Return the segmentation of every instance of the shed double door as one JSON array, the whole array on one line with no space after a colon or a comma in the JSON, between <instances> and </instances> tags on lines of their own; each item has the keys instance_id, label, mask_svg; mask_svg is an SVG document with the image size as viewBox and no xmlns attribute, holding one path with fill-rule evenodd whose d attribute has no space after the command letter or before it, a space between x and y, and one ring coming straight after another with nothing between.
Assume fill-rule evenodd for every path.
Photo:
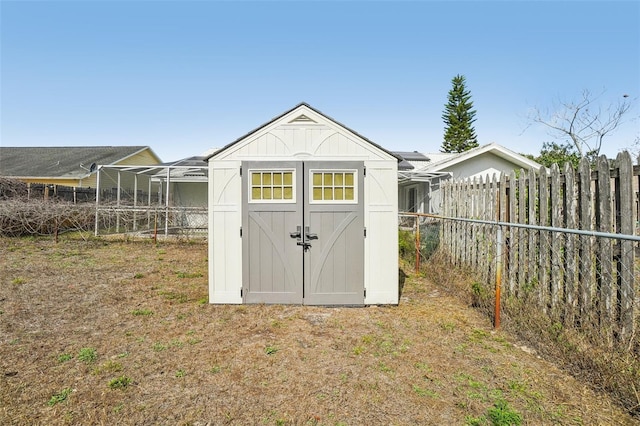
<instances>
[{"instance_id":1,"label":"shed double door","mask_svg":"<svg viewBox=\"0 0 640 426\"><path fill-rule=\"evenodd\" d=\"M362 305L364 301L364 197L363 178L364 166L362 162L283 161L279 162L242 162L243 211L242 232L243 260L243 302L248 303L326 305Z\"/></svg>"}]
</instances>

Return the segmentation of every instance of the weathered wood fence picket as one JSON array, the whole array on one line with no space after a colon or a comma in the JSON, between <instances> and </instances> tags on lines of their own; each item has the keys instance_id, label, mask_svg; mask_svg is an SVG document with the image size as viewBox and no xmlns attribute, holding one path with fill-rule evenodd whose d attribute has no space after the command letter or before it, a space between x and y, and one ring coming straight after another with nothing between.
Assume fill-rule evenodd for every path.
<instances>
[{"instance_id":1,"label":"weathered wood fence picket","mask_svg":"<svg viewBox=\"0 0 640 426\"><path fill-rule=\"evenodd\" d=\"M604 155L598 159L594 169L586 158L576 170L566 164L562 170L556 165L549 169L513 172L498 178L455 181L443 185L443 223L441 245L456 265L474 268L489 289L496 282L496 265L502 265L503 300L526 300L554 321L566 327L595 330L599 340L608 345L624 345L637 350L640 343L640 292L638 274L635 262L635 248L637 244L639 167L633 168L630 155L623 151L612 163ZM502 258L496 262L497 228L502 228Z\"/></svg>"}]
</instances>

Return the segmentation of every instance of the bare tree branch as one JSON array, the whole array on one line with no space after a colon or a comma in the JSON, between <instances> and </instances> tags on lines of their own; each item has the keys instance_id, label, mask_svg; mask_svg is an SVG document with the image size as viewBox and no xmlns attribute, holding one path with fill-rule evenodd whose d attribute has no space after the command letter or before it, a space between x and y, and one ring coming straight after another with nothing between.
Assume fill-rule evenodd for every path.
<instances>
[{"instance_id":1,"label":"bare tree branch","mask_svg":"<svg viewBox=\"0 0 640 426\"><path fill-rule=\"evenodd\" d=\"M605 91L594 97L589 90L583 90L579 101L561 101L554 104L552 113L535 108L528 118L534 123L541 124L549 129L549 134L556 140L564 140L569 139L581 157L598 157L605 137L614 132L624 121L632 105L626 96L621 100L610 104L603 110L599 103Z\"/></svg>"}]
</instances>

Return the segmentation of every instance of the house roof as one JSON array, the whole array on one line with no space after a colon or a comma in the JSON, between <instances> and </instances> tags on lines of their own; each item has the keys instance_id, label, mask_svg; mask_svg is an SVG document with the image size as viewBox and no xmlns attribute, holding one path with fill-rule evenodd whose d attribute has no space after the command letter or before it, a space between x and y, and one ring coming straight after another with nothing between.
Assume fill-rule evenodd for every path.
<instances>
[{"instance_id":1,"label":"house roof","mask_svg":"<svg viewBox=\"0 0 640 426\"><path fill-rule=\"evenodd\" d=\"M436 153L431 153L425 154L428 156L428 160L432 163L438 162L449 158L455 157L459 153L446 153L438 152Z\"/></svg>"},{"instance_id":2,"label":"house roof","mask_svg":"<svg viewBox=\"0 0 640 426\"><path fill-rule=\"evenodd\" d=\"M206 162L207 156L193 156L175 161L163 163L159 165L164 166L185 166L204 167L208 166L207 160Z\"/></svg>"},{"instance_id":3,"label":"house roof","mask_svg":"<svg viewBox=\"0 0 640 426\"><path fill-rule=\"evenodd\" d=\"M402 157L404 160L411 161L429 161L429 158L423 154L418 152L419 151L394 151L395 154Z\"/></svg>"},{"instance_id":4,"label":"house roof","mask_svg":"<svg viewBox=\"0 0 640 426\"><path fill-rule=\"evenodd\" d=\"M154 177L162 179L167 175L167 169L170 169L170 177L173 181L176 179L194 181L207 181L208 171L208 164L205 156L199 155L201 156L194 156L171 162L160 165L166 167L162 168L156 168L153 170L157 170L153 175Z\"/></svg>"},{"instance_id":5,"label":"house roof","mask_svg":"<svg viewBox=\"0 0 640 426\"><path fill-rule=\"evenodd\" d=\"M416 151L409 152L405 151L394 151L395 155L402 158L402 161L398 165L398 170L411 170L419 166L424 162L428 162L430 160L425 155Z\"/></svg>"},{"instance_id":6,"label":"house roof","mask_svg":"<svg viewBox=\"0 0 640 426\"><path fill-rule=\"evenodd\" d=\"M77 147L0 147L0 176L19 177L31 177L66 178L76 179L83 178L89 175L97 165L112 165L124 160L144 150L148 150L160 161L156 154L147 146L119 146Z\"/></svg>"},{"instance_id":7,"label":"house roof","mask_svg":"<svg viewBox=\"0 0 640 426\"><path fill-rule=\"evenodd\" d=\"M399 168L398 178L400 183L407 182L424 182L436 178L447 176L451 176L451 167L486 153L490 153L506 160L516 167L527 169L532 168L536 170L541 169L541 165L496 143L491 143L460 153L426 153L427 161L421 160L414 160L410 162L414 167L413 169L403 169Z\"/></svg>"},{"instance_id":8,"label":"house roof","mask_svg":"<svg viewBox=\"0 0 640 426\"><path fill-rule=\"evenodd\" d=\"M306 102L302 102L297 105L274 118L244 135L213 153L206 158L206 160L225 151L229 148L245 139L255 133L277 121L296 110L302 107L305 107L340 126L346 130L398 160L399 164L403 159L403 158L386 149L351 129L334 119L305 103Z\"/></svg>"},{"instance_id":9,"label":"house roof","mask_svg":"<svg viewBox=\"0 0 640 426\"><path fill-rule=\"evenodd\" d=\"M449 167L485 153L491 153L513 163L517 166L526 169L532 168L537 170L543 167L538 163L512 151L496 143L492 143L477 147L461 153L444 155L442 153L428 154L425 155L433 160L420 170L434 172L443 171Z\"/></svg>"}]
</instances>

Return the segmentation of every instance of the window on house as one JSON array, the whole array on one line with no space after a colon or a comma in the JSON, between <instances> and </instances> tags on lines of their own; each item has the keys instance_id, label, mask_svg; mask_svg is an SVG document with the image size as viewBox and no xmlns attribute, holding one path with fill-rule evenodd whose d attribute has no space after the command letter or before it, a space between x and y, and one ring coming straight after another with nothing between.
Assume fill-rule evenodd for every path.
<instances>
[{"instance_id":1,"label":"window on house","mask_svg":"<svg viewBox=\"0 0 640 426\"><path fill-rule=\"evenodd\" d=\"M407 193L407 197L408 211L411 212L417 212L417 188L413 187L415 188L409 188Z\"/></svg>"}]
</instances>

